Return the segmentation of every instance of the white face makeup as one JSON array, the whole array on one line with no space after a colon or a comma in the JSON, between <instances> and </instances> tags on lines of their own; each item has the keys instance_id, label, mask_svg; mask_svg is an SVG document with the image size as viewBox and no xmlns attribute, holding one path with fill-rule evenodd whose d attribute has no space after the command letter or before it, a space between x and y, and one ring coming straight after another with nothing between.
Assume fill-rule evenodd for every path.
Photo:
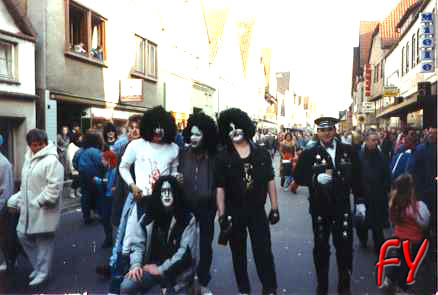
<instances>
[{"instance_id":1,"label":"white face makeup","mask_svg":"<svg viewBox=\"0 0 438 295\"><path fill-rule=\"evenodd\" d=\"M165 181L162 185L161 190L161 201L164 207L167 208L171 207L173 205L174 201L173 194L171 188L171 186L169 182Z\"/></svg>"},{"instance_id":2,"label":"white face makeup","mask_svg":"<svg viewBox=\"0 0 438 295\"><path fill-rule=\"evenodd\" d=\"M161 141L163 139L164 135L164 129L160 127L158 127L154 129L154 136L156 139Z\"/></svg>"},{"instance_id":3,"label":"white face makeup","mask_svg":"<svg viewBox=\"0 0 438 295\"><path fill-rule=\"evenodd\" d=\"M199 147L201 143L203 138L203 134L201 130L196 126L193 126L191 129L191 138L190 136L191 145L194 149L195 148Z\"/></svg>"},{"instance_id":4,"label":"white face makeup","mask_svg":"<svg viewBox=\"0 0 438 295\"><path fill-rule=\"evenodd\" d=\"M230 126L231 130L228 135L231 139L233 143L237 143L242 141L244 138L244 133L242 129L236 129L235 125L234 123L230 123Z\"/></svg>"}]
</instances>

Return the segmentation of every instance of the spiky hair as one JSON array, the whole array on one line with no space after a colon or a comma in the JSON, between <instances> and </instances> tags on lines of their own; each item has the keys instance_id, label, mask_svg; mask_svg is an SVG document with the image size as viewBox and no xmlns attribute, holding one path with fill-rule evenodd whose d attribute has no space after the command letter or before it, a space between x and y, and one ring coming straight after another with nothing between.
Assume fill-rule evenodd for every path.
<instances>
[{"instance_id":1,"label":"spiky hair","mask_svg":"<svg viewBox=\"0 0 438 295\"><path fill-rule=\"evenodd\" d=\"M230 124L233 123L235 127L244 131L245 138L249 141L251 141L255 134L256 128L252 121L247 113L237 108L231 108L221 112L219 116L218 123L219 133L221 142L230 146L231 144L231 140L228 135L231 130Z\"/></svg>"},{"instance_id":2,"label":"spiky hair","mask_svg":"<svg viewBox=\"0 0 438 295\"><path fill-rule=\"evenodd\" d=\"M203 134L203 138L201 144L201 149L207 149L208 153L213 154L217 151L218 137L217 127L215 121L209 116L204 113L200 112L201 113L191 114L188 120L187 127L183 130L183 134L185 142L190 142L191 130L193 126L197 126L201 130Z\"/></svg>"},{"instance_id":3,"label":"spiky hair","mask_svg":"<svg viewBox=\"0 0 438 295\"><path fill-rule=\"evenodd\" d=\"M149 209L152 215L156 215L155 218L159 218L162 216L158 216L163 210L163 206L161 202L161 191L162 187L165 182L169 182L173 196L174 200L175 208L175 215L179 214L183 211L187 209L184 201L182 188L181 187L174 176L166 175L167 176L162 176L158 179L154 185L149 205Z\"/></svg>"},{"instance_id":4,"label":"spiky hair","mask_svg":"<svg viewBox=\"0 0 438 295\"><path fill-rule=\"evenodd\" d=\"M157 106L149 110L145 111L140 124L140 131L141 137L147 141L152 141L154 132L155 129L159 127L163 128L165 133L164 135L163 142L169 144L175 141L176 131L177 130L174 118L172 117L170 113L165 111L165 109L161 106Z\"/></svg>"}]
</instances>

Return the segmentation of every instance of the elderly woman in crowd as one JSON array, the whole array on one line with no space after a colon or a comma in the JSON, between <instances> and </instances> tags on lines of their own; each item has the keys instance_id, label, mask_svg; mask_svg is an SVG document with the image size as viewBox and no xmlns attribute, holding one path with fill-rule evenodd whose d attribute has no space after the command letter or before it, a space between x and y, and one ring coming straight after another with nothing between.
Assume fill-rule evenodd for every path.
<instances>
[{"instance_id":1,"label":"elderly woman in crowd","mask_svg":"<svg viewBox=\"0 0 438 295\"><path fill-rule=\"evenodd\" d=\"M54 234L59 224L61 211L60 200L63 188L64 174L64 169L58 158L57 149L56 145L48 142L48 138L45 131L38 129L32 129L26 134L26 139L29 149L26 154L22 170L20 190L7 201L11 211L19 211L19 219L17 227L17 233L24 250L27 255L34 270L30 275L30 286L40 285L47 281L53 256L54 242Z\"/></svg>"}]
</instances>

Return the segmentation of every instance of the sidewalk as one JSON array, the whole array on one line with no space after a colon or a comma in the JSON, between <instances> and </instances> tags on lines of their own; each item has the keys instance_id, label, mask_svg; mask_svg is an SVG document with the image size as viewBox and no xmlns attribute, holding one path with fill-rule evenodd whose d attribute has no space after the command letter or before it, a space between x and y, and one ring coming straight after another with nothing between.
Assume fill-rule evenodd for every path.
<instances>
[{"instance_id":1,"label":"sidewalk","mask_svg":"<svg viewBox=\"0 0 438 295\"><path fill-rule=\"evenodd\" d=\"M80 207L80 197L72 198L70 196L70 189L71 183L69 182L64 185L63 195L62 206L62 212L65 212L73 210Z\"/></svg>"}]
</instances>

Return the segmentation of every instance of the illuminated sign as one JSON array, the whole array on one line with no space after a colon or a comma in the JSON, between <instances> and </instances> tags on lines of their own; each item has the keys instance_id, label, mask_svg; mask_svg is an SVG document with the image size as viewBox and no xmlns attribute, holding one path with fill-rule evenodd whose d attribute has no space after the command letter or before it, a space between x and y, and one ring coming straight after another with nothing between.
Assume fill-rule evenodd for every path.
<instances>
[{"instance_id":1,"label":"illuminated sign","mask_svg":"<svg viewBox=\"0 0 438 295\"><path fill-rule=\"evenodd\" d=\"M420 47L421 51L420 53L420 57L421 73L429 73L434 72L433 53L433 49L434 43L433 34L434 30L433 25L433 12L425 12L420 14L421 27L420 28Z\"/></svg>"}]
</instances>

